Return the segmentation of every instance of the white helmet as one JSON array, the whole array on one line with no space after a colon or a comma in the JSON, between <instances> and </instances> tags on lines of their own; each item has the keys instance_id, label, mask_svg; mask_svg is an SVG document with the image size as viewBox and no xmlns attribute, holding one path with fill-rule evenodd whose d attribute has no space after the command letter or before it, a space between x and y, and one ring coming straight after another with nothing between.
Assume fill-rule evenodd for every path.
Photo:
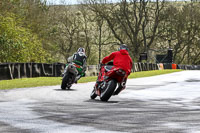
<instances>
[{"instance_id":1,"label":"white helmet","mask_svg":"<svg viewBox=\"0 0 200 133\"><path fill-rule=\"evenodd\" d=\"M85 49L81 47L77 50L78 53L81 52L85 53Z\"/></svg>"},{"instance_id":2,"label":"white helmet","mask_svg":"<svg viewBox=\"0 0 200 133\"><path fill-rule=\"evenodd\" d=\"M121 44L119 48L119 50L122 50L123 49L128 51L129 50L126 44Z\"/></svg>"}]
</instances>

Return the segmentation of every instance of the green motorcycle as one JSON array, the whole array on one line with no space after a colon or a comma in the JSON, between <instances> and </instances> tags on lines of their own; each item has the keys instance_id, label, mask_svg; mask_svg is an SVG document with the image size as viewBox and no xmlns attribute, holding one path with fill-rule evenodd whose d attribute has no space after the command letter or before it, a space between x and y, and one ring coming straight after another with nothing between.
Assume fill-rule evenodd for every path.
<instances>
[{"instance_id":1,"label":"green motorcycle","mask_svg":"<svg viewBox=\"0 0 200 133\"><path fill-rule=\"evenodd\" d=\"M61 89L63 90L70 89L70 86L71 88L72 84L77 83L77 81L82 77L86 75L83 73L82 74L83 68L83 67L79 65L75 64L77 63L72 62L72 63L67 64L64 71L61 85Z\"/></svg>"}]
</instances>

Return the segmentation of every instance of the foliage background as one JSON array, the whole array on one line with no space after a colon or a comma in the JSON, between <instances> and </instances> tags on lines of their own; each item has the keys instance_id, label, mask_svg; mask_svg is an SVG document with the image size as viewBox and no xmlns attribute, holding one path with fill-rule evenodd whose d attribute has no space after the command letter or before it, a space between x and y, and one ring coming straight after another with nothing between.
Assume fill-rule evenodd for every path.
<instances>
[{"instance_id":1,"label":"foliage background","mask_svg":"<svg viewBox=\"0 0 200 133\"><path fill-rule=\"evenodd\" d=\"M197 1L183 1L179 2L173 1L163 1L135 0L130 0L128 3L126 0L122 0L117 3L111 3L107 0L83 0L77 5L71 5L63 3L62 5L49 5L43 0L0 0L0 62L41 62L48 63L57 62L66 63L66 59L75 52L80 47L85 47L88 58L88 64L97 64L105 56L116 50L120 43L126 43L129 47L129 52L134 61L138 63L139 54L146 51L148 55L148 62L155 63L155 54L166 54L167 48L172 48L174 52L173 57L174 63L181 64L200 64L200 3Z\"/></svg>"}]
</instances>

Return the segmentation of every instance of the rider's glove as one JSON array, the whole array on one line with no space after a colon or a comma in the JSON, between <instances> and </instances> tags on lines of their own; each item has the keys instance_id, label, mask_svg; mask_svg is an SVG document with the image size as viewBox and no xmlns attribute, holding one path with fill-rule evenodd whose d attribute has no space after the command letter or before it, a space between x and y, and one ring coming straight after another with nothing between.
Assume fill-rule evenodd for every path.
<instances>
[{"instance_id":1,"label":"rider's glove","mask_svg":"<svg viewBox=\"0 0 200 133\"><path fill-rule=\"evenodd\" d=\"M100 68L106 64L100 63L99 65L99 69Z\"/></svg>"},{"instance_id":2,"label":"rider's glove","mask_svg":"<svg viewBox=\"0 0 200 133\"><path fill-rule=\"evenodd\" d=\"M81 77L85 77L85 73L81 73Z\"/></svg>"}]
</instances>

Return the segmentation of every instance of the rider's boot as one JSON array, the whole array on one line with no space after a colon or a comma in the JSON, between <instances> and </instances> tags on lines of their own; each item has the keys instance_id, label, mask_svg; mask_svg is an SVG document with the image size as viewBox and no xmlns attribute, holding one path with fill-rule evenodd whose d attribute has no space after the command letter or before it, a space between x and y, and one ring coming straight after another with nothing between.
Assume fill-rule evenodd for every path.
<instances>
[{"instance_id":1,"label":"rider's boot","mask_svg":"<svg viewBox=\"0 0 200 133\"><path fill-rule=\"evenodd\" d=\"M78 75L75 79L74 83L77 84L77 82L81 77L81 75Z\"/></svg>"},{"instance_id":2,"label":"rider's boot","mask_svg":"<svg viewBox=\"0 0 200 133\"><path fill-rule=\"evenodd\" d=\"M120 84L119 86L113 94L114 95L118 95L124 88L125 90L125 86L123 86Z\"/></svg>"}]
</instances>

